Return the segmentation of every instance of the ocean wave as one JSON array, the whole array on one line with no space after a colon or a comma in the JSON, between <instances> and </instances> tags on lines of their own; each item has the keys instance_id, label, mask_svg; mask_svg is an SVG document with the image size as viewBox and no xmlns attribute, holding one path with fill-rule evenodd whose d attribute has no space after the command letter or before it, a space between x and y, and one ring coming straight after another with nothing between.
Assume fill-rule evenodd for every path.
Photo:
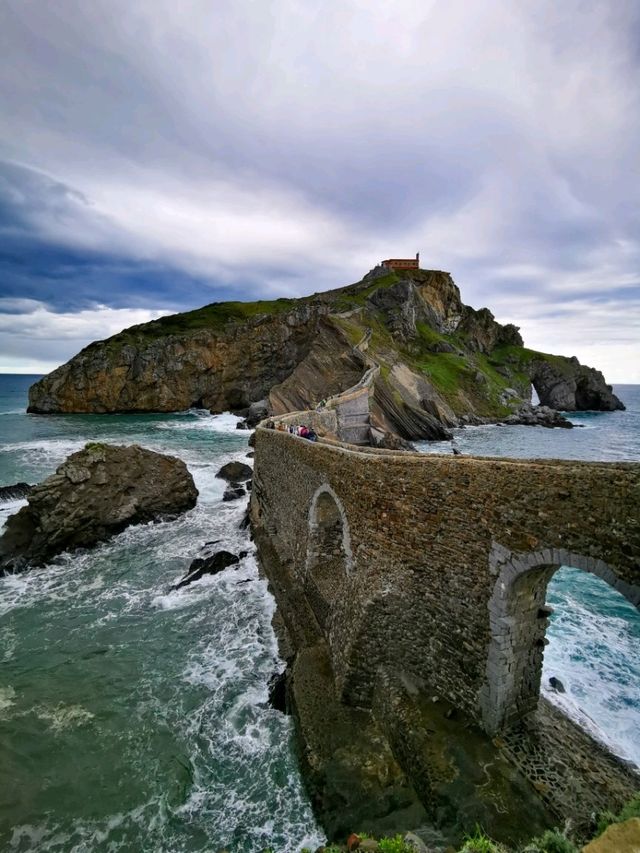
<instances>
[{"instance_id":1,"label":"ocean wave","mask_svg":"<svg viewBox=\"0 0 640 853\"><path fill-rule=\"evenodd\" d=\"M548 631L550 642L545 651L543 671L543 691L548 698L616 754L640 767L640 614L617 592L600 579L575 569L564 568L558 572L549 586L548 601L556 609ZM552 676L559 678L567 691L563 694L557 693L550 688L548 680Z\"/></svg>"},{"instance_id":2,"label":"ocean wave","mask_svg":"<svg viewBox=\"0 0 640 853\"><path fill-rule=\"evenodd\" d=\"M10 685L3 686L5 687L0 686L0 716L9 708L15 704L16 690Z\"/></svg>"},{"instance_id":3,"label":"ocean wave","mask_svg":"<svg viewBox=\"0 0 640 853\"><path fill-rule=\"evenodd\" d=\"M85 725L94 719L95 715L80 705L69 705L59 704L55 707L39 706L34 709L36 716L40 719L49 723L50 728L55 734L60 733L67 729L76 727L81 725Z\"/></svg>"},{"instance_id":4,"label":"ocean wave","mask_svg":"<svg viewBox=\"0 0 640 853\"><path fill-rule=\"evenodd\" d=\"M186 460L201 493L197 506L173 521L133 526L92 550L63 555L48 566L0 579L0 625L14 634L0 633L14 644L9 667L28 659L18 697L11 697L11 737L23 737L20 720L42 720L42 733L29 728L29 738L50 738L66 746L56 757L56 772L76 817L67 818L53 810L36 818L16 812L0 833L7 850L39 851L159 849L178 853L227 848L242 853L253 853L268 846L285 850L319 846L323 842L301 782L291 742L291 720L268 706L268 680L282 665L271 623L275 605L265 580L259 576L254 549L247 531L238 529L247 501L222 502L226 482L214 476L224 462L245 458L247 448L228 450L221 443L204 449L176 448L172 452ZM76 780L73 761L64 755L85 754L88 748L101 779L118 769L118 785L123 785L123 807L90 818L83 811L85 792L94 771L89 768L81 781ZM213 548L250 552L239 564L173 593L170 589L208 542L220 540ZM11 783L29 790L30 776L21 780L18 766ZM43 702L43 688L51 693Z\"/></svg>"},{"instance_id":5,"label":"ocean wave","mask_svg":"<svg viewBox=\"0 0 640 853\"><path fill-rule=\"evenodd\" d=\"M191 410L187 413L190 417L189 421L180 419L170 420L156 424L155 428L161 430L201 430L219 432L227 432L238 433L237 424L243 419L229 412L227 412L217 415L212 415L209 413L202 413L196 410Z\"/></svg>"}]
</instances>

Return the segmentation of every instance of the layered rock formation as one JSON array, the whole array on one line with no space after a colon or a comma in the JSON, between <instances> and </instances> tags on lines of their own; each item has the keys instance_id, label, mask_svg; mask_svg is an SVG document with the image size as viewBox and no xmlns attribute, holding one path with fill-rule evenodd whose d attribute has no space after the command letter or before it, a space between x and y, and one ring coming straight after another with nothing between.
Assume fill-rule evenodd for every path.
<instances>
[{"instance_id":1,"label":"layered rock formation","mask_svg":"<svg viewBox=\"0 0 640 853\"><path fill-rule=\"evenodd\" d=\"M81 547L89 547L119 532L129 525L173 516L195 506L198 493L191 475L181 460L135 446L116 446L101 444L89 444L81 451L73 454L48 478L29 492L27 505L9 518L0 541L0 574L44 563L61 552Z\"/></svg>"},{"instance_id":2,"label":"layered rock formation","mask_svg":"<svg viewBox=\"0 0 640 853\"><path fill-rule=\"evenodd\" d=\"M373 363L378 366L371 415L371 426L407 440L442 437L451 425L505 419L530 400L532 384L544 405L567 410L624 408L600 373L571 359L525 349L517 327L498 324L488 309L475 310L462 303L459 291L448 272L419 270L391 272L378 267L357 284L302 299L249 303L219 303L131 328L107 340L94 343L30 388L30 413L176 411L195 406L217 411L241 411L259 402L260 413L276 414L312 408L321 400L353 386Z\"/></svg>"}]
</instances>

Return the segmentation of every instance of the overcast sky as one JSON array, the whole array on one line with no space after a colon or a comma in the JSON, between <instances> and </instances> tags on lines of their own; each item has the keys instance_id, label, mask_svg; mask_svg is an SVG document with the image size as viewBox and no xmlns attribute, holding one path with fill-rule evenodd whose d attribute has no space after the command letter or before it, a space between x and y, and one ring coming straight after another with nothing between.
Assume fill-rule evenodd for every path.
<instances>
[{"instance_id":1,"label":"overcast sky","mask_svg":"<svg viewBox=\"0 0 640 853\"><path fill-rule=\"evenodd\" d=\"M2 0L0 15L0 372L49 371L91 341L153 317L219 300L301 295L356 281L382 258L420 253L423 267L450 270L468 305L490 307L499 321L518 324L529 347L580 357L614 382L640 381L640 4L634 0L445 0L185 0Z\"/></svg>"}]
</instances>

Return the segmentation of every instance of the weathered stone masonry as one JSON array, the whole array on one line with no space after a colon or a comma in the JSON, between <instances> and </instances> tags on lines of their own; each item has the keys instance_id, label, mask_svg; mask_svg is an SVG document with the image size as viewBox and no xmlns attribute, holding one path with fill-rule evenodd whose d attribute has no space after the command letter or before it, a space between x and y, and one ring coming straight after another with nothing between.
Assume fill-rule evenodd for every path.
<instances>
[{"instance_id":1,"label":"weathered stone masonry","mask_svg":"<svg viewBox=\"0 0 640 853\"><path fill-rule=\"evenodd\" d=\"M378 670L391 668L420 680L479 721L487 731L494 732L527 715L537 704L548 611L545 607L546 586L557 566L568 564L599 575L640 606L640 464L624 464L441 457L312 443L278 431L257 429L252 513L254 524L264 532L290 578L288 621L302 638L313 618L327 639L337 687L343 702L369 708Z\"/></svg>"}]
</instances>

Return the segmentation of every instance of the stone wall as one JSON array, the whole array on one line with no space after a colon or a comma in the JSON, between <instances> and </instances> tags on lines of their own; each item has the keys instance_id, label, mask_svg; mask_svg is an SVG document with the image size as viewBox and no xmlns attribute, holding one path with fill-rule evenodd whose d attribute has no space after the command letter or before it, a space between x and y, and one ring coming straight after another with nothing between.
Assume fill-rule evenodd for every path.
<instances>
[{"instance_id":1,"label":"stone wall","mask_svg":"<svg viewBox=\"0 0 640 853\"><path fill-rule=\"evenodd\" d=\"M378 671L384 667L413 676L494 731L528 713L536 705L548 612L544 607L546 584L558 565L569 564L603 577L638 606L640 602L640 465L536 460L532 461L431 456L309 442L274 430L257 429L252 514L254 525L263 531L287 575L289 611L286 615L299 638L309 633L294 623L321 612L319 631L327 637L337 687L344 702L369 708ZM334 527L324 540L318 534L317 501L323 492L332 496L325 506Z\"/></svg>"}]
</instances>

